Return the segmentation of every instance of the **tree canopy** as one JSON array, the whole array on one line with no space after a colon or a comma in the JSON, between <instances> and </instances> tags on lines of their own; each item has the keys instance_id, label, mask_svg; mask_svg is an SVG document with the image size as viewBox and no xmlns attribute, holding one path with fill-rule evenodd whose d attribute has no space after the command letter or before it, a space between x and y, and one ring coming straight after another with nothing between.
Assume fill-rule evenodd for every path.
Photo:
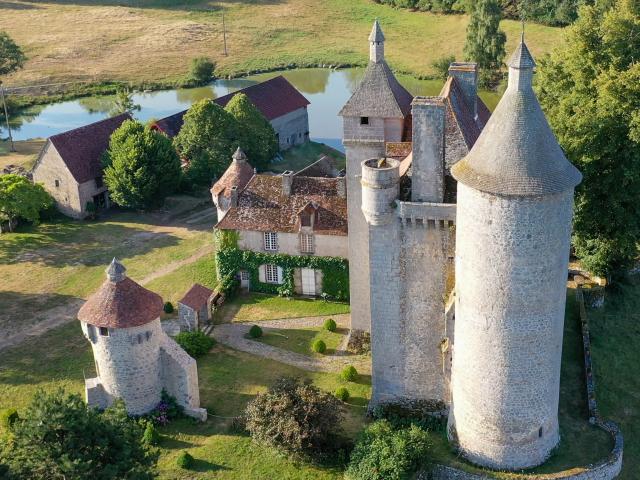
<instances>
[{"instance_id":1,"label":"tree canopy","mask_svg":"<svg viewBox=\"0 0 640 480\"><path fill-rule=\"evenodd\" d=\"M104 159L104 180L109 190L111 198L119 205L130 208L142 209L160 206L166 197L175 191L179 184L181 173L180 160L170 140L162 134L136 121L126 120L112 135Z\"/></svg>"},{"instance_id":2,"label":"tree canopy","mask_svg":"<svg viewBox=\"0 0 640 480\"><path fill-rule=\"evenodd\" d=\"M229 102L225 108L236 120L240 126L239 135L239 144L246 154L250 163L255 167L259 169L265 169L278 151L279 147L275 131L269 122L255 106L244 93L237 93Z\"/></svg>"},{"instance_id":3,"label":"tree canopy","mask_svg":"<svg viewBox=\"0 0 640 480\"><path fill-rule=\"evenodd\" d=\"M185 173L188 181L194 184L209 186L212 180L220 176L226 169L230 163L233 152L239 146L240 127L235 117L213 101L205 99L194 104L184 116L184 123L179 133L174 140L174 145L182 156L186 158L189 164Z\"/></svg>"},{"instance_id":4,"label":"tree canopy","mask_svg":"<svg viewBox=\"0 0 640 480\"><path fill-rule=\"evenodd\" d=\"M8 221L10 230L14 220L18 218L22 218L34 223L38 223L41 211L51 207L53 204L53 200L40 184L34 184L26 178L22 176L14 174L8 174L6 175L0 175L0 221Z\"/></svg>"},{"instance_id":5,"label":"tree canopy","mask_svg":"<svg viewBox=\"0 0 640 480\"><path fill-rule=\"evenodd\" d=\"M468 2L468 8L470 12L470 20L467 28L464 52L466 59L477 63L485 83L490 82L490 78L501 68L505 53L506 34L500 28L500 22L502 14L498 0L476 0Z\"/></svg>"},{"instance_id":6,"label":"tree canopy","mask_svg":"<svg viewBox=\"0 0 640 480\"><path fill-rule=\"evenodd\" d=\"M147 450L142 440L144 429L142 425L129 417L121 400L102 413L86 405L78 394L69 395L60 390L54 393L36 392L31 403L23 414L10 426L10 441L6 441L0 452L0 460L9 470L9 478L39 480L52 479L83 480L89 478L97 480L141 480L154 478L152 473L157 457Z\"/></svg>"},{"instance_id":7,"label":"tree canopy","mask_svg":"<svg viewBox=\"0 0 640 480\"><path fill-rule=\"evenodd\" d=\"M110 112L111 116L115 116L126 113L132 114L135 111L140 111L141 107L140 105L134 102L132 94L130 90L126 88L119 88L116 93L116 95L113 102L113 106Z\"/></svg>"},{"instance_id":8,"label":"tree canopy","mask_svg":"<svg viewBox=\"0 0 640 480\"><path fill-rule=\"evenodd\" d=\"M552 127L568 157L583 172L583 182L576 189L573 244L577 255L582 261L583 265L595 274L608 275L631 265L636 260L638 242L640 238L640 100L640 65L637 61L640 57L640 4L633 0L617 0L612 8L605 12L590 6L581 8L579 19L568 29L564 45L553 52L549 58L541 59L537 82L539 98Z\"/></svg>"},{"instance_id":9,"label":"tree canopy","mask_svg":"<svg viewBox=\"0 0 640 480\"><path fill-rule=\"evenodd\" d=\"M0 30L0 76L11 73L23 67L26 57L19 46L12 40L6 32Z\"/></svg>"}]
</instances>

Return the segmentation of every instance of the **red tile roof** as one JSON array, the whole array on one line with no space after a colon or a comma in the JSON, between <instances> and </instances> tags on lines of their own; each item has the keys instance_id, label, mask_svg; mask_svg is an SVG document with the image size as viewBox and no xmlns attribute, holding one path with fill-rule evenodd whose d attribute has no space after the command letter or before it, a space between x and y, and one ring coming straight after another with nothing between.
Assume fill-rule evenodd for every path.
<instances>
[{"instance_id":1,"label":"red tile roof","mask_svg":"<svg viewBox=\"0 0 640 480\"><path fill-rule=\"evenodd\" d=\"M347 236L347 199L339 194L338 182L344 182L342 178L325 178L294 176L293 179L291 195L285 195L282 186L282 176L255 175L239 195L238 206L230 209L216 227L221 229L253 231L270 231L296 233L299 231L299 212L312 202L317 205L318 219L313 230L318 234Z\"/></svg>"},{"instance_id":2,"label":"red tile roof","mask_svg":"<svg viewBox=\"0 0 640 480\"><path fill-rule=\"evenodd\" d=\"M125 121L133 118L126 113L52 136L48 139L54 146L74 178L80 184L102 175L102 155L107 149L111 134Z\"/></svg>"},{"instance_id":3,"label":"red tile roof","mask_svg":"<svg viewBox=\"0 0 640 480\"><path fill-rule=\"evenodd\" d=\"M221 193L228 198L231 194L231 187L236 186L239 191L243 189L254 175L254 168L246 161L238 161L234 160L218 181L213 186L210 191L216 197Z\"/></svg>"},{"instance_id":4,"label":"red tile roof","mask_svg":"<svg viewBox=\"0 0 640 480\"><path fill-rule=\"evenodd\" d=\"M280 75L272 79L245 88L213 100L223 108L238 93L244 93L263 115L269 121L309 105L310 103L290 82ZM172 137L178 134L183 124L183 117L187 110L178 113L156 121L155 126L167 135Z\"/></svg>"},{"instance_id":5,"label":"red tile roof","mask_svg":"<svg viewBox=\"0 0 640 480\"><path fill-rule=\"evenodd\" d=\"M214 293L213 291L201 285L196 283L189 290L181 300L178 302L195 310L199 310L206 305L209 299Z\"/></svg>"},{"instance_id":6,"label":"red tile roof","mask_svg":"<svg viewBox=\"0 0 640 480\"><path fill-rule=\"evenodd\" d=\"M107 279L96 292L92 294L80 309L77 316L79 320L99 327L118 328L129 328L144 325L160 317L163 310L163 301L159 295L146 289L127 277L117 283Z\"/></svg>"}]
</instances>

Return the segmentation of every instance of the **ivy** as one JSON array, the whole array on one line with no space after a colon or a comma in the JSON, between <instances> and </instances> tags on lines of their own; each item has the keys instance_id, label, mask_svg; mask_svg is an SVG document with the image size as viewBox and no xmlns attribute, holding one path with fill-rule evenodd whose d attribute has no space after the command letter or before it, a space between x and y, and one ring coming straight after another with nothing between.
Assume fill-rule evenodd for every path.
<instances>
[{"instance_id":1,"label":"ivy","mask_svg":"<svg viewBox=\"0 0 640 480\"><path fill-rule=\"evenodd\" d=\"M301 256L282 254L272 254L238 249L237 242L238 237L236 232L228 231L216 231L216 259L220 288L227 293L231 293L238 285L237 274L239 270L249 271L251 290L259 293L276 294L283 296L291 296L294 292L294 268L308 268L323 271L323 292L330 298L340 301L349 300L348 263L345 259L335 257ZM259 267L266 264L274 264L282 268L283 274L283 281L281 285L259 282Z\"/></svg>"}]
</instances>

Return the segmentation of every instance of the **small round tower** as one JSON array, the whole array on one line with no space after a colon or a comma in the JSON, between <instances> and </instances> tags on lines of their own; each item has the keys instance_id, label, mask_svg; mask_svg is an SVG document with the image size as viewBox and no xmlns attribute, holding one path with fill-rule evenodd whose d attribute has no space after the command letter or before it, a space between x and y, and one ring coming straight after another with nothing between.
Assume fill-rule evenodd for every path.
<instances>
[{"instance_id":1,"label":"small round tower","mask_svg":"<svg viewBox=\"0 0 640 480\"><path fill-rule=\"evenodd\" d=\"M220 221L229 209L237 206L239 193L247 184L251 179L255 173L254 169L249 163L246 155L239 146L233 155L231 164L217 182L213 186L210 191L212 198L217 210L217 220Z\"/></svg>"},{"instance_id":2,"label":"small round tower","mask_svg":"<svg viewBox=\"0 0 640 480\"><path fill-rule=\"evenodd\" d=\"M164 304L160 296L144 288L127 277L125 267L114 258L106 270L107 278L98 291L90 296L78 313L84 335L91 342L97 374L97 378L87 380L87 400L89 404L104 408L108 406L116 399L124 400L128 412L134 415L145 414L154 408L160 401L162 388L161 377L160 344L163 333L161 328L160 317Z\"/></svg>"},{"instance_id":3,"label":"small round tower","mask_svg":"<svg viewBox=\"0 0 640 480\"><path fill-rule=\"evenodd\" d=\"M512 470L533 467L544 462L559 441L558 404L567 273L574 187L581 181L581 175L566 159L549 127L532 88L532 75L535 64L523 39L509 62L509 84L504 96L469 154L452 168L452 174L458 181L456 245L456 311L452 374L452 404L449 422L449 434L470 461L491 468Z\"/></svg>"},{"instance_id":4,"label":"small round tower","mask_svg":"<svg viewBox=\"0 0 640 480\"><path fill-rule=\"evenodd\" d=\"M362 167L362 176L361 180L362 190L362 211L368 224L376 226L387 224L393 219L394 203L397 199L399 194L399 162L394 159L383 158L366 160L361 163Z\"/></svg>"}]
</instances>

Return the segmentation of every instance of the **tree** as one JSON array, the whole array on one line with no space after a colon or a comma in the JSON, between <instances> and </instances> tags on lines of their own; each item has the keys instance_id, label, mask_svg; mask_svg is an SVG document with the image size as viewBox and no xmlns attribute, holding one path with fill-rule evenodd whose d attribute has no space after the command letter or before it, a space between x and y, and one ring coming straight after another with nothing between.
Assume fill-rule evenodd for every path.
<instances>
[{"instance_id":1,"label":"tree","mask_svg":"<svg viewBox=\"0 0 640 480\"><path fill-rule=\"evenodd\" d=\"M104 180L109 190L111 198L119 205L130 208L142 209L161 205L165 197L176 191L181 174L180 160L170 140L162 134L136 121L127 120L112 134L104 159Z\"/></svg>"},{"instance_id":2,"label":"tree","mask_svg":"<svg viewBox=\"0 0 640 480\"><path fill-rule=\"evenodd\" d=\"M102 413L86 405L78 394L66 394L61 389L54 393L36 392L31 403L19 420L11 426L11 440L4 447L1 460L9 469L9 478L38 480L55 479L80 480L90 478L97 480L126 479L144 480L153 478L152 472L157 457L147 450L142 440L144 429L142 425L128 416L123 402L119 401Z\"/></svg>"},{"instance_id":3,"label":"tree","mask_svg":"<svg viewBox=\"0 0 640 480\"><path fill-rule=\"evenodd\" d=\"M566 42L549 57L540 61L537 89L542 106L561 145L568 157L583 173L583 182L576 188L573 242L576 254L586 268L598 275L610 275L633 264L637 256L637 246L640 239L640 101L640 64L636 62L640 55L640 5L634 0L618 0L612 9L605 12L590 6L581 8L579 19L567 31Z\"/></svg>"},{"instance_id":4,"label":"tree","mask_svg":"<svg viewBox=\"0 0 640 480\"><path fill-rule=\"evenodd\" d=\"M206 57L198 57L192 59L189 73L188 82L197 85L205 85L212 80L216 64Z\"/></svg>"},{"instance_id":5,"label":"tree","mask_svg":"<svg viewBox=\"0 0 640 480\"><path fill-rule=\"evenodd\" d=\"M14 174L9 174L5 175L0 175L0 220L4 221L8 221L10 230L12 230L12 224L18 217L34 223L38 223L41 211L45 210L53 205L53 200L40 184L33 184L26 178L22 176Z\"/></svg>"},{"instance_id":6,"label":"tree","mask_svg":"<svg viewBox=\"0 0 640 480\"><path fill-rule=\"evenodd\" d=\"M183 125L179 133L174 140L174 145L180 153L189 163L185 173L188 181L193 184L210 186L212 180L220 176L230 164L233 152L238 146L240 128L235 118L219 105L206 99L194 104L185 115Z\"/></svg>"},{"instance_id":7,"label":"tree","mask_svg":"<svg viewBox=\"0 0 640 480\"><path fill-rule=\"evenodd\" d=\"M467 28L464 52L466 60L477 62L481 72L481 82L485 84L494 83L505 56L505 49L506 35L500 28L500 22L502 14L498 0L473 0L467 2L467 9L470 14L470 20Z\"/></svg>"},{"instance_id":8,"label":"tree","mask_svg":"<svg viewBox=\"0 0 640 480\"><path fill-rule=\"evenodd\" d=\"M243 150L254 167L265 169L278 152L279 146L275 131L269 122L255 106L244 93L237 93L229 102L224 109L235 117L240 126L240 145Z\"/></svg>"},{"instance_id":9,"label":"tree","mask_svg":"<svg viewBox=\"0 0 640 480\"><path fill-rule=\"evenodd\" d=\"M23 67L26 57L20 48L9 36L6 32L2 31L0 33L0 76L9 74Z\"/></svg>"},{"instance_id":10,"label":"tree","mask_svg":"<svg viewBox=\"0 0 640 480\"><path fill-rule=\"evenodd\" d=\"M135 111L141 111L141 106L133 101L133 96L130 90L126 88L119 88L116 93L115 98L113 102L113 106L110 112L111 116L115 116L126 113L132 114Z\"/></svg>"}]
</instances>

